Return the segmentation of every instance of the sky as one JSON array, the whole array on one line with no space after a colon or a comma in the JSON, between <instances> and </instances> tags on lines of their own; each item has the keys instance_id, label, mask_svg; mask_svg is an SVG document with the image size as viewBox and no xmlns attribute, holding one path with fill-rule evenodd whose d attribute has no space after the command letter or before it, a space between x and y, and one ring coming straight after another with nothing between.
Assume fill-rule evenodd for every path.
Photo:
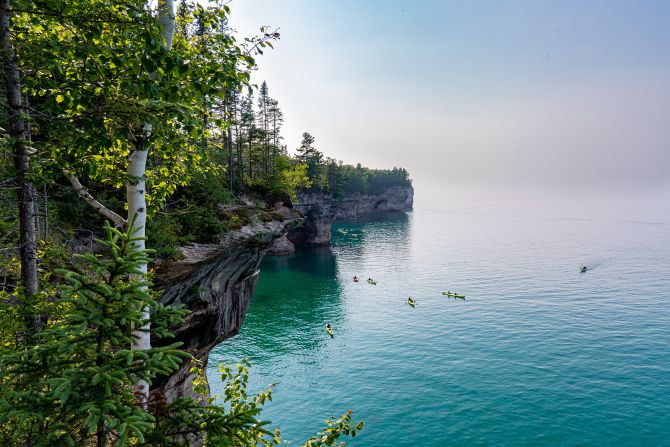
<instances>
[{"instance_id":1,"label":"sky","mask_svg":"<svg viewBox=\"0 0 670 447\"><path fill-rule=\"evenodd\" d=\"M254 81L268 81L271 96L278 100L286 118L283 134L290 151L298 146L303 132L308 131L316 138L316 147L331 157L376 168L405 167L412 176L418 197L488 197L534 193L542 195L597 193L617 197L670 192L670 1L522 0L473 1L317 0L232 0L231 24L242 36L257 34L260 24L279 28L281 40L261 57Z\"/></svg>"}]
</instances>

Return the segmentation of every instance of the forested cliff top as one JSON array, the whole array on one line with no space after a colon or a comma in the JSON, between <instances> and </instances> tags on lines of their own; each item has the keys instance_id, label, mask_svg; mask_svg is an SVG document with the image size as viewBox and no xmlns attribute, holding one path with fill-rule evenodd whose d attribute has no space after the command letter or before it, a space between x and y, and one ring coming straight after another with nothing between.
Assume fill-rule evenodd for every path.
<instances>
[{"instance_id":1,"label":"forested cliff top","mask_svg":"<svg viewBox=\"0 0 670 447\"><path fill-rule=\"evenodd\" d=\"M323 155L307 132L292 156L281 136L282 112L265 82L256 87L251 78L259 57L279 40L278 30L261 26L259 35L240 38L230 25L228 2L157 1L132 0L28 1L0 0L0 39L3 79L0 89L0 142L2 149L0 171L0 445L188 445L207 438L212 445L270 445L280 437L264 430L258 415L269 393L247 398L245 365L221 371L235 387L229 391L234 408L219 406L205 397L170 402L150 400L149 389L158 374L171 375L185 360L198 377L198 359L170 344L152 347L152 340L170 338L170 330L186 316L181 309L160 304L149 281L151 257L175 257L179 245L195 241L207 242L254 220L272 222L274 198L295 197L299 190L323 191L336 196L353 192L370 194L390 186L411 183L404 169L378 170L346 165ZM358 429L348 413L325 429L334 436L355 434ZM251 197L255 206L236 206L242 197ZM193 389L205 389L201 374ZM309 445L325 445L320 434ZM80 258L72 253L93 252Z\"/></svg>"}]
</instances>

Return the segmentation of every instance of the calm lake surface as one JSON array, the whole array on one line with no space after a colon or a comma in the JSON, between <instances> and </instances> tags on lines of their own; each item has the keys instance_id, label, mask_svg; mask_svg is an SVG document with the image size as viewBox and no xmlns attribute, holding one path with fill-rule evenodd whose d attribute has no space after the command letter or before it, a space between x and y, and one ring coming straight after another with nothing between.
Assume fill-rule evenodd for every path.
<instances>
[{"instance_id":1,"label":"calm lake surface","mask_svg":"<svg viewBox=\"0 0 670 447\"><path fill-rule=\"evenodd\" d=\"M332 246L300 251L287 257L267 257L262 263L260 283L240 334L217 347L210 358L209 375L213 394L223 392L215 371L218 363L248 357L253 364L251 386L255 392L277 381L273 399L263 416L282 428L284 436L296 446L322 427L324 418L353 409L355 419L366 419L365 431L351 442L351 446L670 446L670 220L668 210L650 206L641 211L616 206L537 207L516 203L461 203L438 207L418 206L416 210L375 221L334 224ZM440 295L445 289L466 294L465 302ZM334 340L323 329L327 321L335 327ZM418 302L414 310L405 303L409 295ZM578 272L581 263L593 268L583 275ZM364 282L370 276L379 282L376 286ZM353 284L354 274L364 280Z\"/></svg>"}]
</instances>

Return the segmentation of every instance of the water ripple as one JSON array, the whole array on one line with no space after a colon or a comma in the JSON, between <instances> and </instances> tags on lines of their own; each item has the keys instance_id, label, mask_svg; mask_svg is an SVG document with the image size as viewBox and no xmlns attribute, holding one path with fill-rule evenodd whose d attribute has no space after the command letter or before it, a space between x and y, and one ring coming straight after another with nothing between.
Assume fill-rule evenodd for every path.
<instances>
[{"instance_id":1,"label":"water ripple","mask_svg":"<svg viewBox=\"0 0 670 447\"><path fill-rule=\"evenodd\" d=\"M464 209L421 210L379 222L337 224L332 247L263 261L260 284L240 335L220 345L213 353L210 368L223 359L236 360L247 355L255 366L252 382L254 390L279 380L275 397L264 416L281 426L286 437L297 443L321 427L324 417L350 409L368 422L365 431L351 446L585 446L670 446L670 248L667 218L651 216L635 223L625 218L583 218L572 215L550 217L535 215L531 209L501 212ZM441 296L442 290L456 290L467 295L465 302ZM351 282L352 275L376 278L378 286ZM331 340L322 329L327 320L335 326L336 336ZM418 302L414 310L404 304L409 294ZM594 268L583 275L577 271L582 262ZM213 392L221 387L210 370Z\"/></svg>"}]
</instances>

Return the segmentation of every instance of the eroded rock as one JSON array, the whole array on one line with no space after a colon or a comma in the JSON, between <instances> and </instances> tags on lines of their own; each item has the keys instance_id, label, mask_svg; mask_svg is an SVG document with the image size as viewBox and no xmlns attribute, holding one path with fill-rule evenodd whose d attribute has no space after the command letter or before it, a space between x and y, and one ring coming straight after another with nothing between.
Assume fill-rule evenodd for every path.
<instances>
[{"instance_id":1,"label":"eroded rock","mask_svg":"<svg viewBox=\"0 0 670 447\"><path fill-rule=\"evenodd\" d=\"M272 245L268 249L267 254L276 256L287 255L295 252L295 247L294 243L289 240L286 235L285 235L272 241Z\"/></svg>"},{"instance_id":2,"label":"eroded rock","mask_svg":"<svg viewBox=\"0 0 670 447\"><path fill-rule=\"evenodd\" d=\"M206 365L210 351L219 343L237 333L242 324L258 280L258 269L260 262L275 239L282 238L288 230L302 221L301 217L294 210L288 210L283 221L271 221L246 226L225 236L219 244L192 244L181 249L181 259L175 261L167 260L159 261L155 269L155 286L164 292L158 301L166 305L184 305L190 312L184 322L172 329L176 339L184 344L182 348ZM192 378L189 370L192 365L185 363L175 375L156 379L154 386L169 401L176 397L193 395ZM171 343L175 340L151 341L156 345Z\"/></svg>"},{"instance_id":3,"label":"eroded rock","mask_svg":"<svg viewBox=\"0 0 670 447\"><path fill-rule=\"evenodd\" d=\"M294 208L301 212L307 218L304 224L289 233L288 237L295 245L307 245L312 246L329 245L331 238L331 224L337 220L351 220L377 213L408 211L412 209L414 192L413 188L396 186L390 188L380 195L362 195L358 194L345 197L340 201L327 194L319 193L308 193L299 195L298 204L294 204Z\"/></svg>"}]
</instances>

